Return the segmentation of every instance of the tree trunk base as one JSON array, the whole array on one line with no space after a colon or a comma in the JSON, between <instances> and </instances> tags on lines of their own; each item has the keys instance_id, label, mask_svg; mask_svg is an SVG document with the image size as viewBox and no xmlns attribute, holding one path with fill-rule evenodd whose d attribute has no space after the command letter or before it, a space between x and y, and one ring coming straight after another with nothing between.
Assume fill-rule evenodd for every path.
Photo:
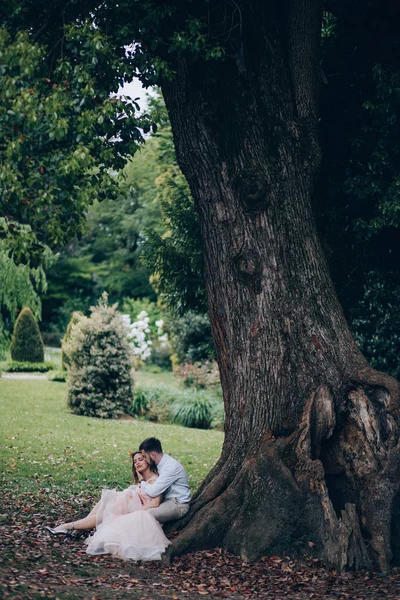
<instances>
[{"instance_id":1,"label":"tree trunk base","mask_svg":"<svg viewBox=\"0 0 400 600\"><path fill-rule=\"evenodd\" d=\"M393 539L399 531L400 498L399 494L400 456L396 423L387 408L389 395L381 388L365 389L360 385L349 391L343 412L336 416L333 396L328 387L322 385L308 398L299 427L288 436L276 437L266 433L256 454L240 461L227 460L222 468L218 465L215 480L212 474L195 499L189 515L179 524L185 528L174 541L167 555L167 560L190 551L220 546L237 555L247 562L252 562L267 554L311 553L339 570L373 568L383 571L388 570L392 557L392 546L398 554L399 542Z\"/></svg>"}]
</instances>

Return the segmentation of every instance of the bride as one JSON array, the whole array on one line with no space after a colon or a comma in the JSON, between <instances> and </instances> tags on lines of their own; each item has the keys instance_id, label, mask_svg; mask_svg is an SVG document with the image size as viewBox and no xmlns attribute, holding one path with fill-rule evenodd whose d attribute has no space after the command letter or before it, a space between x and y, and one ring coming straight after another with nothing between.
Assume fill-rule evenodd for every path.
<instances>
[{"instance_id":1,"label":"bride","mask_svg":"<svg viewBox=\"0 0 400 600\"><path fill-rule=\"evenodd\" d=\"M157 466L149 464L144 456L139 452L135 452L132 456L132 473L135 484L120 492L108 489L102 491L101 499L85 518L72 522L63 523L54 529L45 527L53 535L65 535L69 537L76 536L73 532L77 531L78 535L85 530L96 528L96 532L86 540L88 554L105 554L109 553L126 560L160 560L162 554L171 542L165 537L161 525L146 509L158 507L161 503L162 497L151 498L140 491L143 503L139 496L140 480L152 485L158 477Z\"/></svg>"}]
</instances>

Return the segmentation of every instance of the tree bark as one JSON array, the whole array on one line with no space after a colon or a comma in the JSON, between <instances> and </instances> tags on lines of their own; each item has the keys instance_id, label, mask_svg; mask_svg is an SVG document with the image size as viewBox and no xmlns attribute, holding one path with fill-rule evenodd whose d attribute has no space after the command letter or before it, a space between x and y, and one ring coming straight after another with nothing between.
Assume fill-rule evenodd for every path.
<instances>
[{"instance_id":1,"label":"tree bark","mask_svg":"<svg viewBox=\"0 0 400 600\"><path fill-rule=\"evenodd\" d=\"M200 217L205 255L205 275L210 315L226 410L225 439L221 458L201 486L179 536L171 547L170 557L195 549L220 545L250 562L269 552L311 551L338 568L389 567L397 541L400 469L398 383L390 377L372 370L356 347L338 301L316 231L311 201L320 160L318 137L319 39L321 8L316 0L295 0L288 2L219 2L210 14L210 35L224 40L228 55L224 61L177 58L175 77L162 85L175 139L178 161L190 186ZM223 6L226 27L217 9Z\"/></svg>"}]
</instances>

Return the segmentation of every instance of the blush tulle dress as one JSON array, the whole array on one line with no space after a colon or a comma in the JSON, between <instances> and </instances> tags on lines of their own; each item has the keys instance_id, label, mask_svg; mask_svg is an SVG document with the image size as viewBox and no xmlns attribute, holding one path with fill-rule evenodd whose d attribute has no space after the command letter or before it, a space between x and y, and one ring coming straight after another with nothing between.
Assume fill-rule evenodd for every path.
<instances>
[{"instance_id":1,"label":"blush tulle dress","mask_svg":"<svg viewBox=\"0 0 400 600\"><path fill-rule=\"evenodd\" d=\"M124 560L143 561L160 560L162 554L171 542L166 537L159 522L147 511L143 509L138 493L139 486L132 486L121 492L109 489L103 490L96 516L96 532L86 540L87 547L86 552L93 555L104 554L112 554Z\"/></svg>"}]
</instances>

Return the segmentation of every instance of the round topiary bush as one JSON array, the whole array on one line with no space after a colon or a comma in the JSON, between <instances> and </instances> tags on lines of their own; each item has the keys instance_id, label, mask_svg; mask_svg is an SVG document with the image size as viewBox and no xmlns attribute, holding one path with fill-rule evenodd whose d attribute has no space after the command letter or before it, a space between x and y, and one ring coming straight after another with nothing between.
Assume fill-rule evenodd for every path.
<instances>
[{"instance_id":1,"label":"round topiary bush","mask_svg":"<svg viewBox=\"0 0 400 600\"><path fill-rule=\"evenodd\" d=\"M66 354L68 358L67 397L69 407L75 414L95 417L110 418L115 418L127 412L133 400L133 385L131 375L131 350L127 337L127 333L121 316L116 309L116 305L109 306L107 300L107 294L103 294L96 307L91 307L91 317L81 316L71 328L70 337L64 344Z\"/></svg>"},{"instance_id":2,"label":"round topiary bush","mask_svg":"<svg viewBox=\"0 0 400 600\"><path fill-rule=\"evenodd\" d=\"M61 355L61 364L62 370L66 370L69 364L69 358L66 352L67 343L71 338L71 334L72 328L80 319L80 318L84 316L81 311L74 311L68 324L63 338L61 346L62 350Z\"/></svg>"},{"instance_id":3,"label":"round topiary bush","mask_svg":"<svg viewBox=\"0 0 400 600\"><path fill-rule=\"evenodd\" d=\"M31 310L27 306L21 310L15 323L13 335L10 347L11 355L13 361L28 362L34 362L39 363L44 361L44 345L37 322Z\"/></svg>"}]
</instances>

